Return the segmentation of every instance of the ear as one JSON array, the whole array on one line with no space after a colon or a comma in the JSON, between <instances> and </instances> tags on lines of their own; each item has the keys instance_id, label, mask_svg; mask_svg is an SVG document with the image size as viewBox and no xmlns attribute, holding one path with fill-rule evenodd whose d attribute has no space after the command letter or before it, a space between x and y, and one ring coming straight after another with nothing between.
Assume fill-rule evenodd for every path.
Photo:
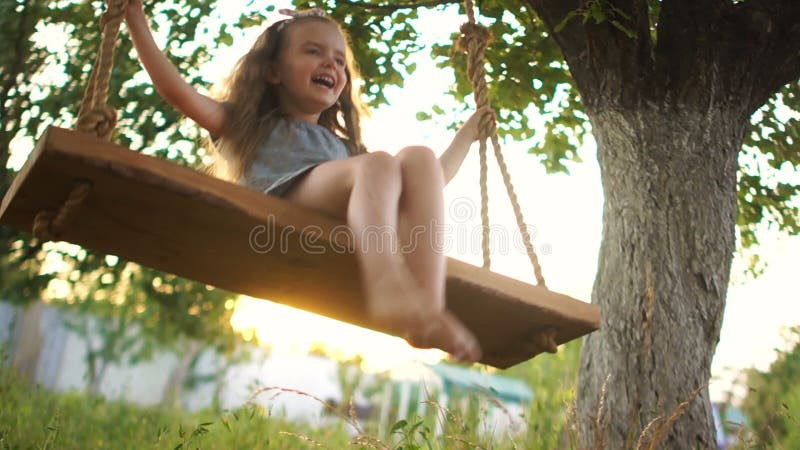
<instances>
[{"instance_id":1,"label":"ear","mask_svg":"<svg viewBox=\"0 0 800 450\"><path fill-rule=\"evenodd\" d=\"M265 77L266 81L270 84L276 85L280 84L280 78L277 73L278 72L274 69L275 68L271 66L267 68L267 69Z\"/></svg>"}]
</instances>

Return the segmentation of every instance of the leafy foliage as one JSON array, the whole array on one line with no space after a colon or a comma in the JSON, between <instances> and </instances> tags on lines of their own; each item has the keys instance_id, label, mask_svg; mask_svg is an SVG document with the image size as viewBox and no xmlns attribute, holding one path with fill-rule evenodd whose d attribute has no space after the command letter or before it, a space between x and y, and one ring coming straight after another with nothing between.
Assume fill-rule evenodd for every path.
<instances>
[{"instance_id":1,"label":"leafy foliage","mask_svg":"<svg viewBox=\"0 0 800 450\"><path fill-rule=\"evenodd\" d=\"M800 82L794 82L786 86L753 116L751 130L746 140L740 159L739 194L739 216L737 221L744 246L749 246L758 242L756 231L757 225L765 222L791 234L799 234L800 230L797 196L800 191L800 185L797 181L791 182L781 181L786 178L785 174L797 173L797 169L800 165L800 153L797 148L800 143Z\"/></svg>"},{"instance_id":2,"label":"leafy foliage","mask_svg":"<svg viewBox=\"0 0 800 450\"><path fill-rule=\"evenodd\" d=\"M231 306L231 294L200 283L189 282L173 275L162 273L111 257L104 257L81 250L74 255L68 252L56 251L50 253L59 253L72 269L58 273L45 294L50 300L66 306L76 313L69 322L70 328L84 336L100 336L97 346L88 338L87 366L91 392L98 388L106 367L112 363L126 362L132 364L149 359L158 347L175 345L178 353L185 338L214 345L222 353L231 353L234 349L237 337L230 329Z\"/></svg>"},{"instance_id":3,"label":"leafy foliage","mask_svg":"<svg viewBox=\"0 0 800 450\"><path fill-rule=\"evenodd\" d=\"M576 448L574 424L575 392L581 347L581 341L576 339L559 348L557 355L542 355L506 370L504 374L524 380L534 390L534 397L529 408L526 408L527 416L527 440L541 444L539 448Z\"/></svg>"},{"instance_id":4,"label":"leafy foliage","mask_svg":"<svg viewBox=\"0 0 800 450\"><path fill-rule=\"evenodd\" d=\"M535 139L529 153L535 154L549 172L568 172L566 161L578 161L577 148L581 146L591 128L587 117L580 109L580 96L575 89L562 55L544 27L529 9L507 10L500 1L481 3L481 12L494 39L485 53L491 104L499 113L500 135L508 139L519 140ZM467 59L456 43L459 36L454 33L452 42L433 46L432 53L441 68L453 65L457 85L448 93L461 102L466 102L472 91L467 71ZM544 123L544 131L537 131L538 122Z\"/></svg>"},{"instance_id":5,"label":"leafy foliage","mask_svg":"<svg viewBox=\"0 0 800 450\"><path fill-rule=\"evenodd\" d=\"M623 10L617 7L612 3L606 0L595 0L580 8L570 11L565 17L554 29L555 32L560 32L571 19L580 18L585 25L591 20L594 24L609 23L615 28L624 33L631 39L635 39L635 33L631 27L633 25L632 17Z\"/></svg>"},{"instance_id":6,"label":"leafy foliage","mask_svg":"<svg viewBox=\"0 0 800 450\"><path fill-rule=\"evenodd\" d=\"M0 229L0 294L4 299L22 303L36 300L49 285L49 299L89 311L101 319L100 332L107 338L105 347L91 350L89 364L99 367L126 354L135 358L146 358L155 342L167 344L181 337L202 340L223 349L232 349L234 334L230 326L230 308L224 307L233 294L64 244L44 244L29 236L4 227ZM14 173L7 167L12 147L18 152L29 150L35 138L51 125L71 126L100 41L99 16L103 7L103 1L74 1L56 2L36 1L4 2L0 6L0 40L12 44L0 47L0 151L2 163L2 193L8 189ZM117 108L120 123L117 141L135 150L158 149L146 151L181 164L196 166L201 165L200 133L159 97L142 72L129 39L120 38L109 94L109 104ZM216 3L195 1L166 4L152 1L146 8L155 18L154 28L172 54L173 61L192 83L198 84L205 81L199 67L209 60L210 50L226 41L225 29L209 26L209 18L216 9ZM146 338L135 345L127 336L132 326L144 331Z\"/></svg>"},{"instance_id":7,"label":"leafy foliage","mask_svg":"<svg viewBox=\"0 0 800 450\"><path fill-rule=\"evenodd\" d=\"M529 152L537 157L549 172L568 172L568 161L580 162L577 150L587 139L592 129L565 61L550 32L528 6L496 0L478 2L481 23L489 28L494 38L486 53L486 70L489 77L489 95L493 106L498 112L501 137L532 142ZM738 223L742 246L757 244L756 229L759 224L774 225L791 234L798 234L797 180L787 179L786 174L796 173L800 157L797 151L799 105L798 82L788 84L753 116L751 132L741 153ZM385 97L379 94L382 86L402 86L402 75L414 71L404 63L412 54L425 50L414 45L414 40L420 36L414 21L422 10L437 11L457 7L460 13L464 13L462 2L446 0L420 3L388 3L376 0L329 2L294 2L300 7L321 7L343 22L353 38L356 58L362 65L367 88L373 105L385 102ZM450 41L437 43L429 49L439 67L454 69L455 82L448 94L458 102L469 102L472 90L466 70L467 56L457 47L458 33L455 29ZM633 39L633 17L610 1L593 1L563 18L562 27L572 19L595 24L606 23ZM661 1L647 1L651 38L656 40ZM446 114L445 109L436 107L432 113L419 113L421 121Z\"/></svg>"},{"instance_id":8,"label":"leafy foliage","mask_svg":"<svg viewBox=\"0 0 800 450\"><path fill-rule=\"evenodd\" d=\"M793 342L793 348L787 351L779 351L778 356L767 372L761 372L754 369L748 372L746 380L749 392L742 405L743 410L750 423L750 427L756 435L758 441L770 448L798 448L800 444L800 327L796 327L791 330L791 338L788 342Z\"/></svg>"}]
</instances>

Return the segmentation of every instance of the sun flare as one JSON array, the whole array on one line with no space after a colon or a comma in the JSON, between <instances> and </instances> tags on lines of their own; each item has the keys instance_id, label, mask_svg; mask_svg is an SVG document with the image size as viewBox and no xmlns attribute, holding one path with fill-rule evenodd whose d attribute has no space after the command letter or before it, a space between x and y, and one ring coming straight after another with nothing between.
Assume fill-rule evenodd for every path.
<instances>
[{"instance_id":1,"label":"sun flare","mask_svg":"<svg viewBox=\"0 0 800 450\"><path fill-rule=\"evenodd\" d=\"M231 322L234 329L242 334L246 340L253 341L277 354L306 354L317 351L322 351L326 354L340 360L346 360L358 357L362 357L365 371L383 371L414 361L429 363L436 363L447 356L444 352L437 350L422 350L411 347L402 339L348 324L273 302L242 296L236 302Z\"/></svg>"}]
</instances>

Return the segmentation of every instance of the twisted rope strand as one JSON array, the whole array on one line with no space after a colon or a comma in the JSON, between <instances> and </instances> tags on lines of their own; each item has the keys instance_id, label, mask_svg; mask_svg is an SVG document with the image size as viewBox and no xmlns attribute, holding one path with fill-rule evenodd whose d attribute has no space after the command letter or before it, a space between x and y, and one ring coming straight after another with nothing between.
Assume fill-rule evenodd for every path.
<instances>
[{"instance_id":1,"label":"twisted rope strand","mask_svg":"<svg viewBox=\"0 0 800 450\"><path fill-rule=\"evenodd\" d=\"M503 157L495 120L489 115L485 115L481 118L479 139L480 143L480 174L482 211L484 268L490 268L489 249L490 249L488 207L486 142L487 138L491 138L494 153L500 169L509 199L512 205L518 227L521 233L528 256L531 262L538 285L546 287L538 256L531 242L531 237L524 219L508 170ZM478 108L490 106L485 70L483 66L483 59L491 36L489 30L476 23L473 0L465 0L465 7L469 22L462 25L462 47L466 48L469 56L467 70L473 89L476 103Z\"/></svg>"},{"instance_id":2,"label":"twisted rope strand","mask_svg":"<svg viewBox=\"0 0 800 450\"><path fill-rule=\"evenodd\" d=\"M108 140L116 124L116 112L106 104L117 37L129 0L109 0L107 9L101 18L100 24L102 31L100 50L93 64L86 89L79 108L76 126L78 130L92 134L101 139ZM34 236L42 240L56 240L77 216L79 210L91 191L91 182L84 180L77 180L66 199L57 212L49 211L41 211L36 214L32 229Z\"/></svg>"},{"instance_id":3,"label":"twisted rope strand","mask_svg":"<svg viewBox=\"0 0 800 450\"><path fill-rule=\"evenodd\" d=\"M475 67L483 59L489 38L487 30L479 27L474 23L474 13L471 8L467 8L471 21L461 27L463 39L462 44L467 49L470 56L468 60L468 71L473 87L476 102L479 106L488 104L488 98L485 78L478 73ZM481 208L483 268L489 269L491 265L488 184L487 138L490 134L492 119L487 116L483 116L479 125L480 186ZM482 84L483 89L479 88Z\"/></svg>"},{"instance_id":4,"label":"twisted rope strand","mask_svg":"<svg viewBox=\"0 0 800 450\"><path fill-rule=\"evenodd\" d=\"M75 219L79 210L91 191L92 185L90 181L84 180L77 180L58 212L46 211L41 211L34 217L33 232L34 236L42 240L49 241L57 239L71 222Z\"/></svg>"},{"instance_id":5,"label":"twisted rope strand","mask_svg":"<svg viewBox=\"0 0 800 450\"><path fill-rule=\"evenodd\" d=\"M542 269L526 223L518 199L514 190L513 184L502 154L498 136L496 134L492 136L492 140L495 156L501 171L507 194L512 204L515 217L524 244L530 261L531 262L538 285L546 288L546 283L542 273Z\"/></svg>"},{"instance_id":6,"label":"twisted rope strand","mask_svg":"<svg viewBox=\"0 0 800 450\"><path fill-rule=\"evenodd\" d=\"M483 268L490 269L491 263L490 248L489 244L490 236L488 186L488 174L487 151L487 145L485 137L480 139L479 155L480 157L480 186L481 208L482 234L482 244Z\"/></svg>"},{"instance_id":7,"label":"twisted rope strand","mask_svg":"<svg viewBox=\"0 0 800 450\"><path fill-rule=\"evenodd\" d=\"M127 5L129 0L111 0L100 21L102 32L101 44L99 52L92 69L89 80L80 108L77 121L77 128L81 131L93 134L102 139L108 140L116 125L116 112L106 104L117 38Z\"/></svg>"}]
</instances>

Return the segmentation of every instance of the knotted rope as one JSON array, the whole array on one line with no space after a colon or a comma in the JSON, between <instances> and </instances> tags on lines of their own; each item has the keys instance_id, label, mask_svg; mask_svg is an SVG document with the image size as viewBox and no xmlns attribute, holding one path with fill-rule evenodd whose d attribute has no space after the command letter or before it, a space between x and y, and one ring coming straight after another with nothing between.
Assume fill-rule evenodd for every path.
<instances>
[{"instance_id":1,"label":"knotted rope","mask_svg":"<svg viewBox=\"0 0 800 450\"><path fill-rule=\"evenodd\" d=\"M100 139L108 140L116 125L117 118L114 110L106 104L108 96L109 84L117 38L128 4L128 0L109 0L107 8L100 20L102 32L101 44L99 52L92 69L87 87L79 110L77 122L77 130L96 135Z\"/></svg>"},{"instance_id":2,"label":"knotted rope","mask_svg":"<svg viewBox=\"0 0 800 450\"><path fill-rule=\"evenodd\" d=\"M117 121L116 112L106 104L116 42L129 0L109 0L107 8L100 20L102 35L99 53L93 65L88 84L79 109L76 128L80 131L92 134L103 140L108 140L114 130ZM88 180L76 180L66 199L57 212L49 211L41 211L34 217L33 233L37 238L47 241L58 239L69 224L77 215L80 208L90 193L92 185Z\"/></svg>"},{"instance_id":3,"label":"knotted rope","mask_svg":"<svg viewBox=\"0 0 800 450\"><path fill-rule=\"evenodd\" d=\"M56 240L75 217L91 190L91 182L84 180L78 180L75 183L66 200L59 210L55 213L51 211L41 211L37 213L34 219L33 230L33 234L39 239L46 241Z\"/></svg>"},{"instance_id":4,"label":"knotted rope","mask_svg":"<svg viewBox=\"0 0 800 450\"><path fill-rule=\"evenodd\" d=\"M492 116L487 114L482 117L480 124L479 150L480 160L481 212L483 231L482 236L484 268L490 268L490 230L488 212L487 165L487 138L491 139L492 147L501 172L508 196L512 204L517 224L521 233L528 256L531 262L538 285L546 287L540 264L529 233L503 157L495 120ZM468 74L472 85L476 103L478 108L490 106L484 63L484 55L491 38L491 32L485 27L476 23L473 0L465 0L465 7L468 18L468 23L462 24L460 46L468 51Z\"/></svg>"}]
</instances>

